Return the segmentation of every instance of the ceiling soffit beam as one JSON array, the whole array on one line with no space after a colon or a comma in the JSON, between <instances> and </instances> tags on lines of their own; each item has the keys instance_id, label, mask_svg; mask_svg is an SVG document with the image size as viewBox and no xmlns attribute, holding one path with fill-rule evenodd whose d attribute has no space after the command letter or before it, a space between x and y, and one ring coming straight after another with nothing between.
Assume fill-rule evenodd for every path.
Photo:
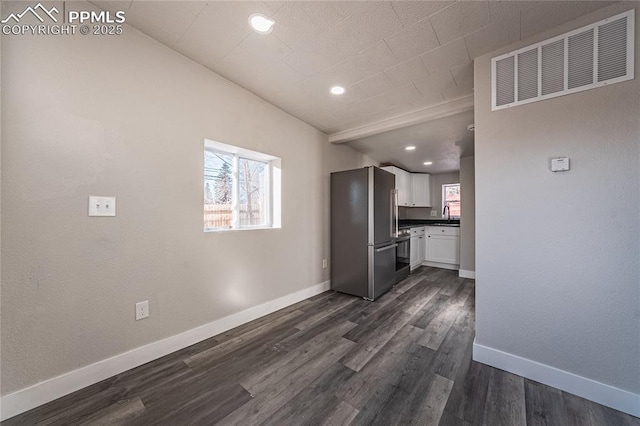
<instances>
[{"instance_id":1,"label":"ceiling soffit beam","mask_svg":"<svg viewBox=\"0 0 640 426\"><path fill-rule=\"evenodd\" d=\"M355 128L330 134L328 137L329 142L336 144L345 143L357 139L397 129L446 117L468 111L473 110L474 104L474 97L471 95L447 103L413 112L404 115Z\"/></svg>"}]
</instances>

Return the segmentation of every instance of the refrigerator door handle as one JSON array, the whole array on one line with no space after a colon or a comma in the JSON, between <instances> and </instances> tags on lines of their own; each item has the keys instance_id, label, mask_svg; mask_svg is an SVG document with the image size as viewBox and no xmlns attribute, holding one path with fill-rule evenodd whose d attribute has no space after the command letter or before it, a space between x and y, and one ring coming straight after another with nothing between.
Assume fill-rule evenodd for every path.
<instances>
[{"instance_id":1,"label":"refrigerator door handle","mask_svg":"<svg viewBox=\"0 0 640 426\"><path fill-rule=\"evenodd\" d=\"M395 227L394 232L394 237L397 238L399 234L398 219L399 212L398 211L398 190L394 188L393 192L394 196L393 201L394 215L393 215L395 224L394 222Z\"/></svg>"},{"instance_id":2,"label":"refrigerator door handle","mask_svg":"<svg viewBox=\"0 0 640 426\"><path fill-rule=\"evenodd\" d=\"M395 248L399 245L397 244L394 244L381 248L376 249L375 252L378 253Z\"/></svg>"},{"instance_id":3,"label":"refrigerator door handle","mask_svg":"<svg viewBox=\"0 0 640 426\"><path fill-rule=\"evenodd\" d=\"M392 239L396 236L394 227L395 219L395 189L394 189L390 191L391 202L390 205L390 236Z\"/></svg>"}]
</instances>

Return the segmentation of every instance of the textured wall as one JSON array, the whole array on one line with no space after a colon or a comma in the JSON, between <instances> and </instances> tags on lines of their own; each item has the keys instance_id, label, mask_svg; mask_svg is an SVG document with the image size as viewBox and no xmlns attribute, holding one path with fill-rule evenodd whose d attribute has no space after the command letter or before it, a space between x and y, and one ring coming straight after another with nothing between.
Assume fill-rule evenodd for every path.
<instances>
[{"instance_id":1,"label":"textured wall","mask_svg":"<svg viewBox=\"0 0 640 426\"><path fill-rule=\"evenodd\" d=\"M435 209L438 213L438 218L443 217L442 213L443 209L442 204L442 185L456 183L460 183L460 172L454 172L450 173L433 175L431 178L431 187L432 209Z\"/></svg>"},{"instance_id":2,"label":"textured wall","mask_svg":"<svg viewBox=\"0 0 640 426\"><path fill-rule=\"evenodd\" d=\"M1 219L2 215L1 211L2 197L2 124L0 119L0 249L2 246L2 223ZM0 254L0 330L2 330L2 257ZM0 89L2 88L2 62L0 59ZM3 37L0 37L0 58L2 57L2 41ZM0 387L2 382L2 369L0 364ZM0 99L0 118L3 112L2 107L2 103ZM2 340L0 337L0 356L2 352ZM1 95L1 89L0 91L0 97Z\"/></svg>"},{"instance_id":3,"label":"textured wall","mask_svg":"<svg viewBox=\"0 0 640 426\"><path fill-rule=\"evenodd\" d=\"M474 157L462 157L460 161L461 206L460 235L460 270L475 271L475 182Z\"/></svg>"},{"instance_id":4,"label":"textured wall","mask_svg":"<svg viewBox=\"0 0 640 426\"><path fill-rule=\"evenodd\" d=\"M2 354L2 391L3 395L49 378L328 280L329 270L322 270L322 258L329 257L329 172L361 166L366 159L348 147L328 144L326 135L129 27L118 37L67 36L3 37L2 60ZM241 146L281 157L283 182L282 229L216 233L203 233L203 138ZM87 218L88 195L117 195L117 218ZM134 322L134 302L150 300L150 319Z\"/></svg>"},{"instance_id":5,"label":"textured wall","mask_svg":"<svg viewBox=\"0 0 640 426\"><path fill-rule=\"evenodd\" d=\"M406 207L399 207L399 219L430 219L430 214L431 208Z\"/></svg>"},{"instance_id":6,"label":"textured wall","mask_svg":"<svg viewBox=\"0 0 640 426\"><path fill-rule=\"evenodd\" d=\"M494 112L490 108L490 58L630 9L634 4L622 2L520 43L515 44L475 60L475 123L476 211L477 343L636 393L640 392L640 99L640 53L640 32L636 28L635 80ZM569 156L572 170L564 173L549 172L549 159L557 156Z\"/></svg>"}]
</instances>

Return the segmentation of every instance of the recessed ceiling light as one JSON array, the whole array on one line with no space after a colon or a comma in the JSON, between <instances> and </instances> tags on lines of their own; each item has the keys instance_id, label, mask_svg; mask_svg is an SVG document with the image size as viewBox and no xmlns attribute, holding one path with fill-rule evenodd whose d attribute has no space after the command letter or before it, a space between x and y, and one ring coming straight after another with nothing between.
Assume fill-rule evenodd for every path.
<instances>
[{"instance_id":1,"label":"recessed ceiling light","mask_svg":"<svg viewBox=\"0 0 640 426\"><path fill-rule=\"evenodd\" d=\"M345 93L345 88L341 86L335 86L330 89L330 92L335 95L341 95Z\"/></svg>"},{"instance_id":2,"label":"recessed ceiling light","mask_svg":"<svg viewBox=\"0 0 640 426\"><path fill-rule=\"evenodd\" d=\"M261 34L268 34L272 32L275 21L270 19L263 15L258 13L256 13L249 16L249 22L252 28L257 32Z\"/></svg>"},{"instance_id":3,"label":"recessed ceiling light","mask_svg":"<svg viewBox=\"0 0 640 426\"><path fill-rule=\"evenodd\" d=\"M434 164L430 161L426 162L425 162L422 164L429 166L427 165L431 165Z\"/></svg>"},{"instance_id":4,"label":"recessed ceiling light","mask_svg":"<svg viewBox=\"0 0 640 426\"><path fill-rule=\"evenodd\" d=\"M405 147L405 150L410 151L412 151L416 149L416 147L414 146L409 146Z\"/></svg>"}]
</instances>

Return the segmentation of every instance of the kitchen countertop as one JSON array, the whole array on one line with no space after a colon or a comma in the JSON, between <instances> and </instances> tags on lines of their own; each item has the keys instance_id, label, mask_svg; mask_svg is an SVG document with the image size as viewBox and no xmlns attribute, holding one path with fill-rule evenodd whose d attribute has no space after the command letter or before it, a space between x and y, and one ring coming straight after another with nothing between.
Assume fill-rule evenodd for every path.
<instances>
[{"instance_id":1,"label":"kitchen countertop","mask_svg":"<svg viewBox=\"0 0 640 426\"><path fill-rule=\"evenodd\" d=\"M410 219L406 219L404 220L399 220L399 228L402 229L425 226L436 226L459 227L460 225L460 219L453 219L449 221L445 219L428 219L424 220Z\"/></svg>"}]
</instances>

